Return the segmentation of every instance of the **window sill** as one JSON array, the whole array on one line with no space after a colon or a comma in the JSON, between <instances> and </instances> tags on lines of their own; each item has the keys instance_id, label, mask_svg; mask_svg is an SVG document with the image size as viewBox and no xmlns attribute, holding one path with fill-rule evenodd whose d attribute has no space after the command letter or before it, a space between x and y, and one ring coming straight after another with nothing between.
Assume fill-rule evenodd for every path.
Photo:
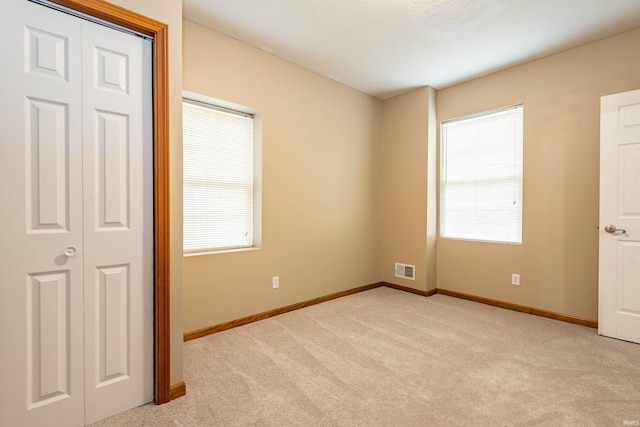
<instances>
[{"instance_id":1,"label":"window sill","mask_svg":"<svg viewBox=\"0 0 640 427\"><path fill-rule=\"evenodd\" d=\"M205 256L210 255L229 253L244 252L257 251L263 249L260 247L246 247L248 248L227 249L211 251L194 252L188 253L183 253L183 257Z\"/></svg>"}]
</instances>

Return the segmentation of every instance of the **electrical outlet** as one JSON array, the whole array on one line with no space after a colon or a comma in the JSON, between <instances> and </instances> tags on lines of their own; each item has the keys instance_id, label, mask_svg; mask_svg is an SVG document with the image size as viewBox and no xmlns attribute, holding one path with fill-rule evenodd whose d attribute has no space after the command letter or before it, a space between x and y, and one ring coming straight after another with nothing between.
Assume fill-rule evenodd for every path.
<instances>
[{"instance_id":1,"label":"electrical outlet","mask_svg":"<svg viewBox=\"0 0 640 427\"><path fill-rule=\"evenodd\" d=\"M512 274L512 285L520 286L520 274Z\"/></svg>"},{"instance_id":2,"label":"electrical outlet","mask_svg":"<svg viewBox=\"0 0 640 427\"><path fill-rule=\"evenodd\" d=\"M272 278L272 288L274 289L278 289L279 287L279 276L275 276L273 277Z\"/></svg>"}]
</instances>

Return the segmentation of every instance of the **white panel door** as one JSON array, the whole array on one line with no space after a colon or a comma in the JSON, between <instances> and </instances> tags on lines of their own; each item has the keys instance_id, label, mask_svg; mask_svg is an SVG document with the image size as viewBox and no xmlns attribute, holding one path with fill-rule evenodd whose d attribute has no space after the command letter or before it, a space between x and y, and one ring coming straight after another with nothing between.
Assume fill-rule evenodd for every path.
<instances>
[{"instance_id":1,"label":"white panel door","mask_svg":"<svg viewBox=\"0 0 640 427\"><path fill-rule=\"evenodd\" d=\"M84 204L85 364L86 422L90 423L153 400L153 302L152 167L151 89L149 76L151 71L151 42L89 22L83 22L82 62L83 66Z\"/></svg>"},{"instance_id":2,"label":"white panel door","mask_svg":"<svg viewBox=\"0 0 640 427\"><path fill-rule=\"evenodd\" d=\"M599 333L614 338L640 343L640 90L601 97L600 201L599 290Z\"/></svg>"},{"instance_id":3,"label":"white panel door","mask_svg":"<svg viewBox=\"0 0 640 427\"><path fill-rule=\"evenodd\" d=\"M150 109L151 99L149 59L141 61L142 53L150 57L149 42L22 0L13 0L4 5L0 20L0 53L4 61L0 69L0 219L0 329L1 333L0 366L0 426L78 426L153 400L152 296L152 186ZM115 101L97 88L116 93L126 81L127 101ZM122 47L122 36L132 41L128 51Z\"/></svg>"},{"instance_id":4,"label":"white panel door","mask_svg":"<svg viewBox=\"0 0 640 427\"><path fill-rule=\"evenodd\" d=\"M80 21L67 15L51 19L51 11L25 1L13 1L3 5L3 12L0 16L0 55L3 59L0 69L0 195L0 234L2 238L0 262L0 324L2 348L0 352L0 426L67 424L83 425L84 407L83 359L83 300L82 135L77 123L81 123ZM65 248L77 247L76 256L65 256Z\"/></svg>"}]
</instances>

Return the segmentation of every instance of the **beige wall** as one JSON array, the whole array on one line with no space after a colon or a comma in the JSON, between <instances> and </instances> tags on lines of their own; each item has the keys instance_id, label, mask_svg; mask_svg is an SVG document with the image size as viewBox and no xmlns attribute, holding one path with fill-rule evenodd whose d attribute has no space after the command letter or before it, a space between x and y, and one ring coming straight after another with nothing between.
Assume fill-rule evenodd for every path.
<instances>
[{"instance_id":1,"label":"beige wall","mask_svg":"<svg viewBox=\"0 0 640 427\"><path fill-rule=\"evenodd\" d=\"M170 189L171 205L171 276L171 384L176 384L183 380L182 299L182 117L181 113L182 35L182 0L160 0L144 2L133 0L110 0L110 2L167 24L169 26L170 100L171 185Z\"/></svg>"},{"instance_id":2,"label":"beige wall","mask_svg":"<svg viewBox=\"0 0 640 427\"><path fill-rule=\"evenodd\" d=\"M436 200L435 188L437 139L436 141L435 102L436 93L433 88L424 87L384 101L383 118L383 144L382 189L383 237L382 274L383 281L426 291L435 288L435 274ZM394 267L396 262L415 265L415 281L395 277Z\"/></svg>"},{"instance_id":3,"label":"beige wall","mask_svg":"<svg viewBox=\"0 0 640 427\"><path fill-rule=\"evenodd\" d=\"M591 319L597 318L599 96L640 88L640 60L634 50L640 43L640 29L438 91L425 87L383 102L191 22L184 21L184 89L261 110L264 116L263 139L263 242L261 250L184 258L184 331L190 331L331 293L382 280L426 291L437 287ZM523 245L506 245L445 240L435 237L437 166L437 122L455 117L522 102L525 106L524 228ZM394 278L393 262L416 264L416 282ZM511 272L521 274L521 287L510 285ZM271 290L271 276L280 275L281 289Z\"/></svg>"},{"instance_id":4,"label":"beige wall","mask_svg":"<svg viewBox=\"0 0 640 427\"><path fill-rule=\"evenodd\" d=\"M518 103L524 103L524 165L523 244L518 246L438 239L437 287L597 320L598 238L599 106L600 96L640 88L640 30L629 32L439 91L437 103L438 117L440 121L468 114ZM511 273L521 273L521 286L511 286Z\"/></svg>"},{"instance_id":5,"label":"beige wall","mask_svg":"<svg viewBox=\"0 0 640 427\"><path fill-rule=\"evenodd\" d=\"M379 194L382 112L381 101L259 50L188 21L184 21L183 68L183 84L185 90L262 110L263 117L263 187L262 246L260 250L184 257L184 331L190 331L351 288L380 281L379 263L381 248L381 199ZM280 276L280 289L271 290L271 277Z\"/></svg>"}]
</instances>

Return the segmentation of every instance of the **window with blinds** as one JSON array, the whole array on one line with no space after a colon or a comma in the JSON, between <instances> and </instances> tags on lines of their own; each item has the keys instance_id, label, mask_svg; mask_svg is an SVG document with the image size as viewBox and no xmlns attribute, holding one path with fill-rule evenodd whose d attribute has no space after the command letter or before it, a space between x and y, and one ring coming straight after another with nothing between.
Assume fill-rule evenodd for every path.
<instances>
[{"instance_id":1,"label":"window with blinds","mask_svg":"<svg viewBox=\"0 0 640 427\"><path fill-rule=\"evenodd\" d=\"M523 106L519 105L443 122L441 126L441 180L440 203L440 235L445 238L520 244L522 240L523 136Z\"/></svg>"},{"instance_id":2,"label":"window with blinds","mask_svg":"<svg viewBox=\"0 0 640 427\"><path fill-rule=\"evenodd\" d=\"M184 252L200 252L249 247L253 246L253 209L254 193L253 170L254 165L253 150L253 116L248 114L184 98L183 102L184 166L183 184L184 202Z\"/></svg>"}]
</instances>

